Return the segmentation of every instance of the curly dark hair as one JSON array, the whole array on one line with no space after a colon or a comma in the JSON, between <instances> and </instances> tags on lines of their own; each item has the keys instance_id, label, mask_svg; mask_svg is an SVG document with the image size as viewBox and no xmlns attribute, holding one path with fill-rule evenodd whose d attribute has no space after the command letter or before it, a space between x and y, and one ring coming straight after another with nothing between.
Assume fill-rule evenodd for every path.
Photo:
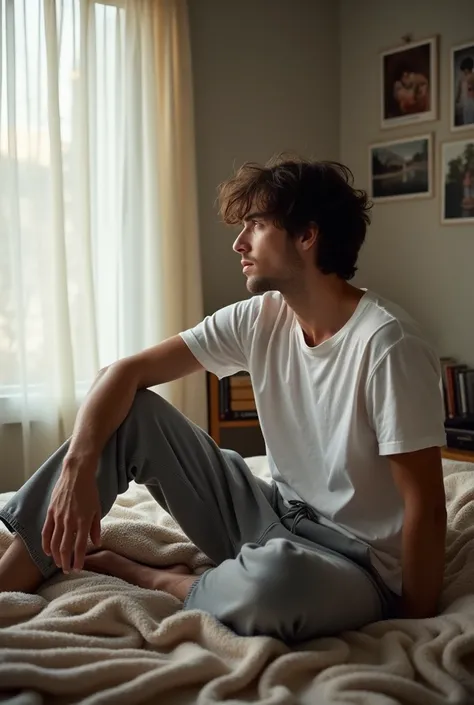
<instances>
[{"instance_id":1,"label":"curly dark hair","mask_svg":"<svg viewBox=\"0 0 474 705\"><path fill-rule=\"evenodd\" d=\"M335 274L345 280L351 279L357 270L356 264L359 251L364 241L370 218L371 205L365 192L353 187L353 175L349 168L337 162L327 161L312 161L296 158L276 157L264 166L250 162L243 165L232 178L220 185L219 190L220 213L225 223L233 225L240 224L252 209L269 215L277 227L286 230L291 237L295 237L311 225L316 225L319 231L316 246L316 265L323 274Z\"/></svg>"}]
</instances>

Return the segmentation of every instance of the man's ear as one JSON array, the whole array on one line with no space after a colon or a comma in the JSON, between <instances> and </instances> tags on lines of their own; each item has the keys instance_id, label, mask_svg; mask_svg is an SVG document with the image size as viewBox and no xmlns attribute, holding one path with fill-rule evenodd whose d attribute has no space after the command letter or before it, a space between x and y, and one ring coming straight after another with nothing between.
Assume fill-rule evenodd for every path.
<instances>
[{"instance_id":1,"label":"man's ear","mask_svg":"<svg viewBox=\"0 0 474 705\"><path fill-rule=\"evenodd\" d=\"M299 234L300 247L302 251L308 251L315 245L317 238L319 230L315 223L311 223Z\"/></svg>"}]
</instances>

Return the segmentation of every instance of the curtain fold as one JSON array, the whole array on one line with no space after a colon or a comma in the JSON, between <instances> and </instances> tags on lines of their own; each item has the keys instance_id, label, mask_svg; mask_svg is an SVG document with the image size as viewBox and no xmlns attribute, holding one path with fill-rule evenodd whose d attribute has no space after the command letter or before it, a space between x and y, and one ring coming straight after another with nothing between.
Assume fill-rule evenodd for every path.
<instances>
[{"instance_id":1,"label":"curtain fold","mask_svg":"<svg viewBox=\"0 0 474 705\"><path fill-rule=\"evenodd\" d=\"M9 450L0 462L0 483L8 472L10 488L20 485L71 432L77 409L99 368L154 344L196 323L203 316L199 253L191 64L186 2L179 0L128 0L116 6L87 0L40 0L30 3L2 0L0 20L0 61L3 69L0 85L0 378L0 444ZM201 374L160 387L158 391L196 422L206 427L205 377Z\"/></svg>"},{"instance_id":2,"label":"curtain fold","mask_svg":"<svg viewBox=\"0 0 474 705\"><path fill-rule=\"evenodd\" d=\"M179 320L184 330L202 318L202 292L199 245L197 224L198 218L194 123L192 87L192 71L187 8L185 0L163 0L154 15L153 27L158 111L163 120L163 129L157 133L159 154L159 160L163 167L160 171L159 209L163 216L164 235L161 239L160 259L164 262L161 295L162 299L166 292L174 292L166 309L164 326L168 336L173 333L174 321ZM182 380L170 390L170 399L179 409L186 409L186 413L201 426L207 426L207 408L203 401L205 390L203 376L195 375Z\"/></svg>"},{"instance_id":3,"label":"curtain fold","mask_svg":"<svg viewBox=\"0 0 474 705\"><path fill-rule=\"evenodd\" d=\"M55 401L59 427L58 434L62 437L68 436L72 431L76 408L74 368L74 356L69 305L65 220L65 205L64 201L65 189L63 170L59 84L59 51L64 12L59 12L59 31L57 21L55 0L44 0L44 17L46 56L47 107L49 138L49 164L51 183L51 255L48 275L51 277L51 296L50 300L52 319L49 329L51 334L50 345L54 352L55 361L54 378Z\"/></svg>"}]
</instances>

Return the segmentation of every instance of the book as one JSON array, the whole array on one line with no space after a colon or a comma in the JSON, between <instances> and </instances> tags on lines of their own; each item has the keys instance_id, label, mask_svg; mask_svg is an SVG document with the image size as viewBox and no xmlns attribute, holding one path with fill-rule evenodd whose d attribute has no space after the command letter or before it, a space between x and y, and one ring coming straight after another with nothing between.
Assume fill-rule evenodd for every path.
<instances>
[{"instance_id":1,"label":"book","mask_svg":"<svg viewBox=\"0 0 474 705\"><path fill-rule=\"evenodd\" d=\"M237 387L233 388L231 387L230 391L230 395L231 401L244 400L254 400L254 395L253 390L251 386Z\"/></svg>"},{"instance_id":2,"label":"book","mask_svg":"<svg viewBox=\"0 0 474 705\"><path fill-rule=\"evenodd\" d=\"M245 373L238 373L234 375L229 378L231 388L244 387L251 386L251 378L249 373L243 372Z\"/></svg>"},{"instance_id":3,"label":"book","mask_svg":"<svg viewBox=\"0 0 474 705\"><path fill-rule=\"evenodd\" d=\"M453 368L454 394L454 416L462 416L461 400L460 377L461 372L467 368L467 365L463 364L456 364Z\"/></svg>"},{"instance_id":4,"label":"book","mask_svg":"<svg viewBox=\"0 0 474 705\"><path fill-rule=\"evenodd\" d=\"M457 380L459 393L460 411L461 415L466 416L468 413L467 398L467 394L465 378L466 370L460 370L458 373Z\"/></svg>"},{"instance_id":5,"label":"book","mask_svg":"<svg viewBox=\"0 0 474 705\"><path fill-rule=\"evenodd\" d=\"M446 366L445 370L446 374L447 384L446 388L447 416L449 418L454 418L456 415L455 383L454 376L454 365L450 365L452 364Z\"/></svg>"},{"instance_id":6,"label":"book","mask_svg":"<svg viewBox=\"0 0 474 705\"><path fill-rule=\"evenodd\" d=\"M230 408L229 391L229 380L227 377L219 380L219 417L221 420L225 420Z\"/></svg>"},{"instance_id":7,"label":"book","mask_svg":"<svg viewBox=\"0 0 474 705\"><path fill-rule=\"evenodd\" d=\"M231 400L230 407L231 412L240 411L248 411L256 409L256 405L255 400Z\"/></svg>"},{"instance_id":8,"label":"book","mask_svg":"<svg viewBox=\"0 0 474 705\"><path fill-rule=\"evenodd\" d=\"M448 418L450 415L450 407L448 397L448 385L449 385L447 368L451 366L456 364L456 360L451 357L440 357L441 375L443 397L445 409L445 416Z\"/></svg>"},{"instance_id":9,"label":"book","mask_svg":"<svg viewBox=\"0 0 474 705\"><path fill-rule=\"evenodd\" d=\"M464 380L466 395L466 405L467 403L468 414L474 415L474 369L469 369L464 372Z\"/></svg>"}]
</instances>

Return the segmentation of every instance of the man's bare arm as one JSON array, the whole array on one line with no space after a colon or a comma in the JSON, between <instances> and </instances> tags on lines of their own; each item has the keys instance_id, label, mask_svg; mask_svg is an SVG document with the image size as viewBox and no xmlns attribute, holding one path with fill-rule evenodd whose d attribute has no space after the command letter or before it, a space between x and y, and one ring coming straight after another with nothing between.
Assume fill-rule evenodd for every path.
<instances>
[{"instance_id":1,"label":"man's bare arm","mask_svg":"<svg viewBox=\"0 0 474 705\"><path fill-rule=\"evenodd\" d=\"M172 381L203 369L180 336L174 336L160 344L132 356L118 361L100 372L78 413L68 453L64 465L75 465L85 459L97 460L109 438L124 420L130 410L137 390ZM93 462L86 465L92 466Z\"/></svg>"},{"instance_id":2,"label":"man's bare arm","mask_svg":"<svg viewBox=\"0 0 474 705\"><path fill-rule=\"evenodd\" d=\"M42 534L43 551L52 557L58 567L67 573L72 568L79 570L83 567L88 537L98 546L100 538L101 507L95 475L101 454L109 438L125 419L131 408L136 394L139 389L157 385L180 378L203 368L180 337L176 336L136 355L121 360L100 372L78 414L70 444L62 466L61 472L52 494Z\"/></svg>"},{"instance_id":3,"label":"man's bare arm","mask_svg":"<svg viewBox=\"0 0 474 705\"><path fill-rule=\"evenodd\" d=\"M405 510L402 541L402 608L403 616L411 618L422 618L434 616L438 609L443 580L445 561L446 518L445 496L440 449L433 447L414 452L394 455L389 458L394 479L404 500Z\"/></svg>"}]
</instances>

